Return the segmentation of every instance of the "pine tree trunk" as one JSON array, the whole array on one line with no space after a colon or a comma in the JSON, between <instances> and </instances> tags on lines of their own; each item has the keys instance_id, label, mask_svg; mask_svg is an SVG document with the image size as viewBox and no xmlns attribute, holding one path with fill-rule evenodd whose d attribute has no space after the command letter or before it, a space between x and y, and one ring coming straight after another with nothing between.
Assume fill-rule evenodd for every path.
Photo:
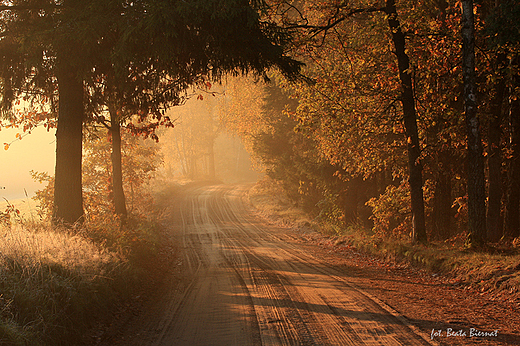
<instances>
[{"instance_id":1,"label":"pine tree trunk","mask_svg":"<svg viewBox=\"0 0 520 346\"><path fill-rule=\"evenodd\" d=\"M112 140L112 152L111 156L112 164L112 180L113 198L115 210L115 213L120 216L123 225L127 215L126 200L123 188L122 156L121 151L121 129L120 122L117 111L112 104L109 109L111 124L110 128Z\"/></svg>"},{"instance_id":2,"label":"pine tree trunk","mask_svg":"<svg viewBox=\"0 0 520 346\"><path fill-rule=\"evenodd\" d=\"M477 98L475 64L475 54L474 50L475 42L473 10L473 0L462 0L462 7L463 66L464 94L464 107L467 131L468 180L467 178L468 200L468 230L469 234L468 245L472 247L477 247L483 245L486 233L486 208L485 201L486 197L485 186L484 163L479 121L477 110Z\"/></svg>"},{"instance_id":3,"label":"pine tree trunk","mask_svg":"<svg viewBox=\"0 0 520 346\"><path fill-rule=\"evenodd\" d=\"M420 145L418 131L413 87L410 69L409 58L405 50L405 36L401 29L400 24L397 18L397 12L394 0L386 0L386 13L388 16L388 23L392 33L392 37L398 62L399 75L402 88L402 94L403 116L408 145L409 181L411 192L411 205L413 221L413 240L425 243L427 239L425 220L424 204L422 184L422 165L420 161Z\"/></svg>"},{"instance_id":4,"label":"pine tree trunk","mask_svg":"<svg viewBox=\"0 0 520 346\"><path fill-rule=\"evenodd\" d=\"M57 76L59 92L59 109L56 136L56 153L54 207L52 220L54 224L64 224L70 226L78 222L82 222L84 217L82 190L82 129L84 114L84 96L83 81L78 78L73 68L62 64L57 67Z\"/></svg>"}]
</instances>

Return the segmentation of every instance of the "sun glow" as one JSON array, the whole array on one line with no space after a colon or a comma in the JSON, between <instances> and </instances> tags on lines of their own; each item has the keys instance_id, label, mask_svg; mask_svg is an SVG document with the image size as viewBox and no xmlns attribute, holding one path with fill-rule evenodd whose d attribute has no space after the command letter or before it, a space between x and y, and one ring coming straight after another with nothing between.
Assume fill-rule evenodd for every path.
<instances>
[{"instance_id":1,"label":"sun glow","mask_svg":"<svg viewBox=\"0 0 520 346\"><path fill-rule=\"evenodd\" d=\"M33 195L35 191L42 188L41 184L32 180L30 171L47 172L52 175L54 174L55 160L55 130L47 131L44 127L39 127L31 130L30 134L23 133L20 129L12 128L7 129L3 127L0 131L0 143L2 147L0 151L0 198L5 198L11 200L16 199L25 198L25 189L29 197ZM9 144L6 151L4 147L4 142Z\"/></svg>"}]
</instances>

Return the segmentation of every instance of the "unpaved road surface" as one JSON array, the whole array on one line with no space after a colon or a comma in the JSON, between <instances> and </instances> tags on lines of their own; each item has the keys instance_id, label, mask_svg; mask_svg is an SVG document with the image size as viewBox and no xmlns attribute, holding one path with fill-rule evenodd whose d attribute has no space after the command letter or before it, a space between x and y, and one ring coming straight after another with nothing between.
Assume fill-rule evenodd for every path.
<instances>
[{"instance_id":1,"label":"unpaved road surface","mask_svg":"<svg viewBox=\"0 0 520 346\"><path fill-rule=\"evenodd\" d=\"M433 321L423 321L422 331L408 318L397 312L370 292L371 285L378 285L378 279L360 281L359 268L356 273L345 266L341 267L305 246L300 246L286 230L271 224L253 213L245 197L249 186L218 185L190 188L172 206L169 217L168 233L179 246L179 254L172 268L164 273L166 283L160 292L134 320L121 327L120 336L105 344L170 346L177 345L369 345L422 345L437 344L435 339L432 343L428 322L432 328L446 328ZM460 336L449 339L444 338L444 345L454 341L465 344ZM403 296L411 292L403 291L397 294ZM402 290L410 289L403 283Z\"/></svg>"}]
</instances>

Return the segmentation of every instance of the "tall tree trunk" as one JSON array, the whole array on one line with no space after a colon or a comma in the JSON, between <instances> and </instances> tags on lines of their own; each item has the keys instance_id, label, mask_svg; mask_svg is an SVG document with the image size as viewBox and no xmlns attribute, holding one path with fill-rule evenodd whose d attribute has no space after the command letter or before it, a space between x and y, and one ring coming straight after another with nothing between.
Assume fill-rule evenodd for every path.
<instances>
[{"instance_id":1,"label":"tall tree trunk","mask_svg":"<svg viewBox=\"0 0 520 346\"><path fill-rule=\"evenodd\" d=\"M124 223L127 215L126 200L123 188L122 156L121 151L121 132L120 119L117 114L117 110L112 103L109 107L109 109L111 124L110 128L112 140L112 151L111 155L112 165L112 180L113 198L115 210L115 213L120 216L122 225Z\"/></svg>"},{"instance_id":2,"label":"tall tree trunk","mask_svg":"<svg viewBox=\"0 0 520 346\"><path fill-rule=\"evenodd\" d=\"M410 71L410 67L409 58L405 50L405 36L401 29L400 23L398 19L394 0L387 0L385 13L388 15L388 23L390 28L398 62L399 75L402 88L402 94L401 99L403 107L403 116L408 145L409 183L411 191L411 205L413 221L413 233L412 237L414 241L427 242L427 237L425 223L424 201L423 196L422 165L419 159L420 155L420 146L417 123L413 86Z\"/></svg>"},{"instance_id":3,"label":"tall tree trunk","mask_svg":"<svg viewBox=\"0 0 520 346\"><path fill-rule=\"evenodd\" d=\"M505 82L504 77L501 73L499 79L495 86L495 93L492 98L491 103L491 119L488 132L489 143L488 154L488 167L489 171L488 190L487 229L487 240L495 242L499 240L502 236L503 225L501 215L501 207L503 191L502 184L502 157L501 153L502 149L501 143L502 131L501 131L503 103L505 94ZM497 69L503 69L502 65L505 61L505 55L501 54L497 59Z\"/></svg>"},{"instance_id":4,"label":"tall tree trunk","mask_svg":"<svg viewBox=\"0 0 520 346\"><path fill-rule=\"evenodd\" d=\"M508 190L506 203L505 224L504 233L510 237L516 237L520 236L520 101L517 95L512 95L510 103L510 143L511 159L509 163L508 176ZM520 77L516 71L517 75L513 75L513 93L516 88L520 87ZM516 56L513 62L513 70L517 70L520 62L520 57Z\"/></svg>"},{"instance_id":5,"label":"tall tree trunk","mask_svg":"<svg viewBox=\"0 0 520 346\"><path fill-rule=\"evenodd\" d=\"M432 223L433 229L433 233L438 239L443 240L447 239L451 236L450 232L453 214L451 208L453 200L452 195L451 166L449 153L443 151L439 154L440 158L440 165L439 165L435 180L435 188L433 200L433 218Z\"/></svg>"},{"instance_id":6,"label":"tall tree trunk","mask_svg":"<svg viewBox=\"0 0 520 346\"><path fill-rule=\"evenodd\" d=\"M70 226L78 222L82 222L84 214L82 192L82 129L84 114L84 96L83 81L78 78L74 69L62 62L57 69L57 74L59 93L59 109L56 136L55 192L54 194L53 223L57 224L62 223Z\"/></svg>"},{"instance_id":7,"label":"tall tree trunk","mask_svg":"<svg viewBox=\"0 0 520 346\"><path fill-rule=\"evenodd\" d=\"M179 158L179 160L181 164L181 169L183 176L187 176L188 174L188 166L185 153L184 150L184 145L182 151L179 145L179 141L177 136L175 136L175 146L177 150ZM181 138L181 143L183 143L183 138Z\"/></svg>"},{"instance_id":8,"label":"tall tree trunk","mask_svg":"<svg viewBox=\"0 0 520 346\"><path fill-rule=\"evenodd\" d=\"M483 245L486 233L486 208L485 201L486 197L485 186L484 165L483 152L477 108L477 97L475 63L475 54L474 50L475 42L473 4L473 0L462 0L462 27L463 49L463 63L462 61L464 88L464 109L466 121L467 133L468 179L467 183L468 193L468 230L469 234L468 245L472 247L477 247Z\"/></svg>"}]
</instances>

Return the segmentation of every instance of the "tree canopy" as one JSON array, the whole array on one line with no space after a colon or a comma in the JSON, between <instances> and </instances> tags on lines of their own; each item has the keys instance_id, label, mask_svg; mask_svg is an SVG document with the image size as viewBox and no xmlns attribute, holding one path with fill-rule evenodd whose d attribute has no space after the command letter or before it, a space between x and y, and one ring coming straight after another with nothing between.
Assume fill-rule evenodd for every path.
<instances>
[{"instance_id":1,"label":"tree canopy","mask_svg":"<svg viewBox=\"0 0 520 346\"><path fill-rule=\"evenodd\" d=\"M273 22L261 20L258 12L259 8L244 0L213 1L209 0L187 1L164 0L158 1L90 1L66 0L58 2L21 0L3 2L1 6L3 35L0 42L2 97L3 110L9 110L16 98L25 95L32 97L49 97L58 113L56 174L55 181L55 220L73 224L83 216L81 179L82 126L87 114L97 108L99 102L105 102L102 97L88 97L85 86L107 81L117 89L117 96L124 104L145 114L154 114L160 118L160 111L179 101L180 92L203 76L210 80L219 79L224 72L239 73L255 73L265 77L268 68L277 67L290 78L296 78L302 64L284 54L290 37L287 32Z\"/></svg>"}]
</instances>

